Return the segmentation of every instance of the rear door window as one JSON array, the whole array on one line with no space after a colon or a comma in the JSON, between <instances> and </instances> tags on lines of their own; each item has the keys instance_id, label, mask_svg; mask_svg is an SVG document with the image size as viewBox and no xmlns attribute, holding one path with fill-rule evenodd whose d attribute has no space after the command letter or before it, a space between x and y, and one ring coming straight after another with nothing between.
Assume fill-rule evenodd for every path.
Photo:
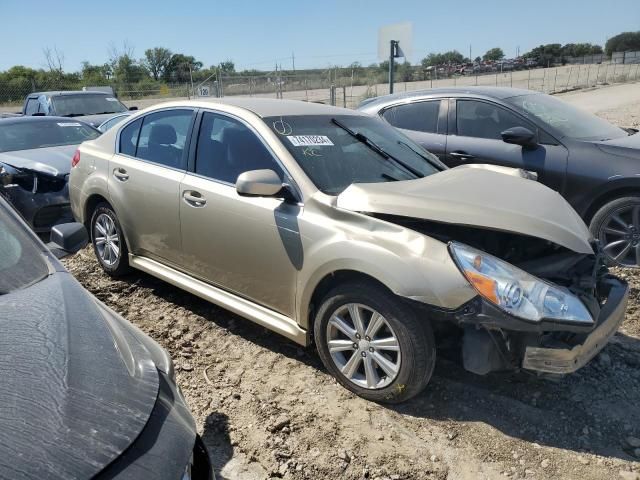
<instances>
[{"instance_id":1,"label":"rear door window","mask_svg":"<svg viewBox=\"0 0 640 480\"><path fill-rule=\"evenodd\" d=\"M138 119L124 127L120 133L119 148L120 153L129 156L135 156L136 150L142 119Z\"/></svg>"},{"instance_id":2,"label":"rear door window","mask_svg":"<svg viewBox=\"0 0 640 480\"><path fill-rule=\"evenodd\" d=\"M405 104L392 107L384 111L383 118L392 125L398 128L429 133L438 133L438 123L441 100L433 100L431 101L424 101Z\"/></svg>"},{"instance_id":3,"label":"rear door window","mask_svg":"<svg viewBox=\"0 0 640 480\"><path fill-rule=\"evenodd\" d=\"M185 146L193 118L193 111L189 109L174 109L150 114L144 117L137 144L135 157L173 168L186 169L186 155Z\"/></svg>"}]
</instances>

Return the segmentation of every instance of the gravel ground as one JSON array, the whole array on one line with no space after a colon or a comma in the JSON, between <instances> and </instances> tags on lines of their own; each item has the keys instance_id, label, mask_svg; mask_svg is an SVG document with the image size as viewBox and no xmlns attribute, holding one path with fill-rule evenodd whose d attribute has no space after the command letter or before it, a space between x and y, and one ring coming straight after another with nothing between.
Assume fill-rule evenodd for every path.
<instances>
[{"instance_id":1,"label":"gravel ground","mask_svg":"<svg viewBox=\"0 0 640 480\"><path fill-rule=\"evenodd\" d=\"M65 261L68 269L96 296L152 336L171 352L177 367L177 377L213 457L218 478L241 479L285 478L290 479L471 479L518 478L609 479L640 480L640 275L630 271L616 271L630 282L632 289L628 313L621 331L595 360L574 375L546 380L529 374L493 374L482 377L465 372L456 362L439 357L431 384L417 398L398 406L383 406L362 400L339 386L324 370L313 348L304 349L243 319L143 273L134 273L121 280L112 280L101 271L89 247ZM625 126L638 126L640 103L601 113L607 118Z\"/></svg>"}]
</instances>

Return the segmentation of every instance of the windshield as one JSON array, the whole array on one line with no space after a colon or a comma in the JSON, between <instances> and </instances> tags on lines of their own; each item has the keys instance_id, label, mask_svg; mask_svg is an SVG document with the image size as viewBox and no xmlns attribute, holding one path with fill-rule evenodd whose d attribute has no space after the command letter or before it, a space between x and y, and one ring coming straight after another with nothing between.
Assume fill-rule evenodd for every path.
<instances>
[{"instance_id":1,"label":"windshield","mask_svg":"<svg viewBox=\"0 0 640 480\"><path fill-rule=\"evenodd\" d=\"M79 144L85 141L97 138L101 133L85 123L74 121L33 119L33 121L18 121L14 123L0 123L0 152L34 149L38 148Z\"/></svg>"},{"instance_id":2,"label":"windshield","mask_svg":"<svg viewBox=\"0 0 640 480\"><path fill-rule=\"evenodd\" d=\"M426 151L392 127L378 118L355 115L312 115L300 116L267 117L263 120L280 138L287 149L316 186L326 194L337 195L353 183L374 183L415 179L437 173L445 168L436 157Z\"/></svg>"},{"instance_id":3,"label":"windshield","mask_svg":"<svg viewBox=\"0 0 640 480\"><path fill-rule=\"evenodd\" d=\"M46 277L49 272L45 259L35 243L26 233L23 228L9 213L6 206L0 203L0 295L6 294L15 290L26 287Z\"/></svg>"},{"instance_id":4,"label":"windshield","mask_svg":"<svg viewBox=\"0 0 640 480\"><path fill-rule=\"evenodd\" d=\"M529 117L533 117L565 137L577 140L605 140L627 136L627 132L590 113L583 111L549 95L539 94L531 94L507 98L506 101L511 104L522 114Z\"/></svg>"},{"instance_id":5,"label":"windshield","mask_svg":"<svg viewBox=\"0 0 640 480\"><path fill-rule=\"evenodd\" d=\"M112 113L118 113L128 111L127 107L115 98L104 95L78 94L80 95L69 95L53 96L52 98L55 114L59 116L77 116Z\"/></svg>"}]
</instances>

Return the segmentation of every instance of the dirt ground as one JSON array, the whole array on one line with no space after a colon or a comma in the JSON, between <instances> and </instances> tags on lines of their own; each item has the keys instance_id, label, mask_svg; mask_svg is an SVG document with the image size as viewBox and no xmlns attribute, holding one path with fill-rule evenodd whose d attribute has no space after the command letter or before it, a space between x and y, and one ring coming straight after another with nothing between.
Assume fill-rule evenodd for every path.
<instances>
[{"instance_id":1,"label":"dirt ground","mask_svg":"<svg viewBox=\"0 0 640 480\"><path fill-rule=\"evenodd\" d=\"M595 360L574 375L546 380L529 374L493 374L482 377L465 372L457 362L439 357L431 384L417 398L398 406L383 406L362 400L338 385L326 372L313 348L304 349L252 323L145 274L136 273L116 282L101 272L90 248L64 261L69 269L92 293L160 342L172 354L177 368L177 377L213 457L218 478L236 479L284 478L289 479L470 479L520 478L605 479L640 480L640 272L617 271L631 283L630 307L622 329ZM639 126L640 102L600 114L623 126Z\"/></svg>"}]
</instances>

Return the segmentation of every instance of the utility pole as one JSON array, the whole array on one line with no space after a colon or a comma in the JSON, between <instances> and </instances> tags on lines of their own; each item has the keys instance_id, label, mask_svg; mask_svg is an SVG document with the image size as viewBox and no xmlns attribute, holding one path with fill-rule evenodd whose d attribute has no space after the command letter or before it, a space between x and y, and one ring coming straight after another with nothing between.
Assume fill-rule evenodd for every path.
<instances>
[{"instance_id":1,"label":"utility pole","mask_svg":"<svg viewBox=\"0 0 640 480\"><path fill-rule=\"evenodd\" d=\"M472 53L472 46L470 43L469 48L469 61L472 62L473 62Z\"/></svg>"},{"instance_id":2,"label":"utility pole","mask_svg":"<svg viewBox=\"0 0 640 480\"><path fill-rule=\"evenodd\" d=\"M292 52L292 69L295 73L295 59L294 52Z\"/></svg>"}]
</instances>

